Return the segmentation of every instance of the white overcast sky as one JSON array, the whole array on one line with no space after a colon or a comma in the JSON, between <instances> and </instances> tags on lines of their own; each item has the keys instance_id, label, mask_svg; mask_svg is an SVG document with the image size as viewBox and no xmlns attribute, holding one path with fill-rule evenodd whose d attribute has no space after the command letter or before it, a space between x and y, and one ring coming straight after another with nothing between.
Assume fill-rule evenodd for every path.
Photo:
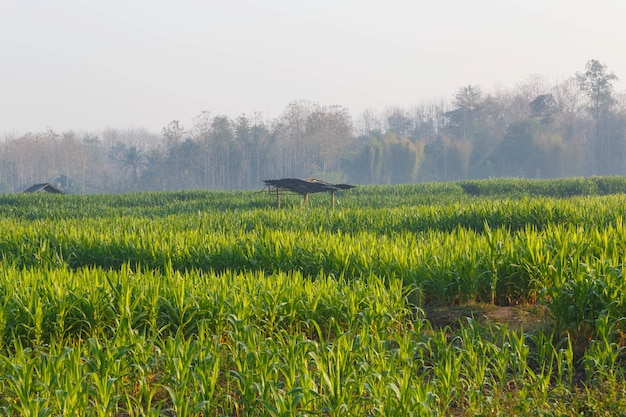
<instances>
[{"instance_id":1,"label":"white overcast sky","mask_svg":"<svg viewBox=\"0 0 626 417\"><path fill-rule=\"evenodd\" d=\"M171 0L0 0L0 132L18 134L50 128L58 131L142 127L158 133L171 119L187 124L202 111L233 117L258 111L271 118L278 116L293 100L306 100L326 105L343 105L356 117L366 108L381 110L390 106L405 107L435 99L450 99L459 87L476 84L487 92L495 86L511 88L538 73L551 83L561 81L584 69L587 60L598 59L621 79L614 85L619 92L626 87L626 1L622 0L327 0Z\"/></svg>"}]
</instances>

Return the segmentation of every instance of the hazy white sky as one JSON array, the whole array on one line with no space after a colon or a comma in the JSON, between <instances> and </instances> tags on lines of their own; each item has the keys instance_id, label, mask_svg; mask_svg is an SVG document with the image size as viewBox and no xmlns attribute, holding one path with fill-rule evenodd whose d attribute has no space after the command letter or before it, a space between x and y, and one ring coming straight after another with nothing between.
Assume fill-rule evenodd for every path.
<instances>
[{"instance_id":1,"label":"hazy white sky","mask_svg":"<svg viewBox=\"0 0 626 417\"><path fill-rule=\"evenodd\" d=\"M406 107L432 99L451 98L458 88L472 83L488 91L496 86L511 88L536 73L545 77L548 82L558 82L583 70L587 60L598 59L621 79L614 85L621 92L626 84L626 2L622 0L385 0L196 0L0 0L0 133L22 133L50 128L57 130L144 127L156 132L174 118L189 125L193 117L204 111L234 117L259 111L270 117L277 117L292 100L307 100L326 105L340 104L357 116L366 108L381 109L394 105Z\"/></svg>"}]
</instances>

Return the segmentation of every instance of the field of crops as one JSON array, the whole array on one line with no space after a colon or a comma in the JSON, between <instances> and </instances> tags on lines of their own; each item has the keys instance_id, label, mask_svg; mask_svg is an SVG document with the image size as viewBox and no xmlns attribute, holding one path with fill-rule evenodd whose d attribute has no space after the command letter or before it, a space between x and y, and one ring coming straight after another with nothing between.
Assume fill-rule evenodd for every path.
<instances>
[{"instance_id":1,"label":"field of crops","mask_svg":"<svg viewBox=\"0 0 626 417\"><path fill-rule=\"evenodd\" d=\"M0 415L189 416L329 416L626 415L626 283L624 279L626 248L626 178L598 178L543 181L499 180L361 187L340 193L333 211L328 194L310 196L306 207L298 196L284 196L279 210L273 196L255 191L146 193L122 195L0 195ZM523 311L542 319L531 326L515 326L471 314L443 324L437 315L449 308L480 312L479 306Z\"/></svg>"}]
</instances>

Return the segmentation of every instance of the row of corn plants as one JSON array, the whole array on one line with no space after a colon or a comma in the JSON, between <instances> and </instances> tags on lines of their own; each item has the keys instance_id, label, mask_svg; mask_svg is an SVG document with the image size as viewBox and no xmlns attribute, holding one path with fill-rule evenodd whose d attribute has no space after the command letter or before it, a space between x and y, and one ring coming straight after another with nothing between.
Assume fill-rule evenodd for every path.
<instances>
[{"instance_id":1,"label":"row of corn plants","mask_svg":"<svg viewBox=\"0 0 626 417\"><path fill-rule=\"evenodd\" d=\"M275 196L260 189L255 191L186 191L162 193L154 192L119 195L40 195L8 194L0 195L0 217L18 217L30 220L43 219L88 219L102 217L126 215L152 218L201 212L206 210L221 211L241 210L245 211L264 210L275 205ZM454 183L426 183L389 186L360 186L347 192L337 194L337 207L343 209L367 208L386 209L393 207L410 207L418 205L438 205L468 201L473 196L490 199L501 198L518 200L528 197L567 198L578 196L601 196L623 194L626 190L626 177L592 177L548 180L514 179L498 179L465 181ZM308 200L311 207L326 208L330 205L328 195L313 194ZM283 196L283 206L291 208L304 206L301 196Z\"/></svg>"},{"instance_id":2,"label":"row of corn plants","mask_svg":"<svg viewBox=\"0 0 626 417\"><path fill-rule=\"evenodd\" d=\"M169 267L182 272L197 269L208 271L263 271L267 272L298 271L308 276L315 276L323 272L337 277L356 278L372 275L399 278L407 285L420 289L424 298L421 302L445 304L473 301L501 304L536 302L543 296L552 299L565 284L580 275L605 281L605 277L617 276L616 284L622 275L621 267L626 245L626 229L619 208L610 213L608 207L621 202L615 197L608 199L562 203L576 206L572 213L586 213L588 219L584 224L568 221L548 223L540 227L529 223L516 229L502 225L494 227L485 219L480 227L457 227L417 229L393 229L385 233L385 219L391 217L398 221L394 211L380 214L375 218L361 219L362 230L355 230L354 221L360 213L310 211L304 210L290 213L254 212L255 225L242 224L247 215L203 213L178 217L170 216L160 219L126 217L95 219L86 224L76 220L50 222L9 219L0 220L3 231L0 241L3 262L18 267L29 268L43 265L68 268L97 267L116 270L127 264L134 268L163 270ZM498 209L504 218L521 217L517 209L523 206L523 201L503 204ZM320 226L314 227L300 221L297 216L317 217ZM339 226L349 215L354 228L350 231ZM282 225L271 224L281 218ZM274 220L265 223L265 215Z\"/></svg>"},{"instance_id":3,"label":"row of corn plants","mask_svg":"<svg viewBox=\"0 0 626 417\"><path fill-rule=\"evenodd\" d=\"M87 266L117 269L128 263L134 268L161 269L170 266L179 271L196 269L222 271L226 270L278 272L296 270L312 277L323 272L338 277L394 276L416 289L413 299L416 303L432 303L445 304L476 301L506 304L547 300L554 311L558 309L557 324L565 328L580 321L593 322L610 298L612 312L619 314L623 311L621 280L625 232L620 209L623 197L613 196L590 199L534 202L529 205L526 199L488 204L504 224L528 222L523 228L507 226L489 227L495 220L485 215L485 202L471 203L464 206L445 204L449 221L444 228L436 221L423 228L388 226L406 219L442 215L435 206L420 206L411 214L411 210L344 210L333 213L319 211L207 212L178 217L169 216L155 219L125 217L90 220L89 227L74 219L52 222L4 218L0 247L5 262L22 267L45 265L75 268ZM469 214L474 218L484 217L482 226L464 227L460 220ZM576 291L595 293L598 288L605 294L597 297L576 297ZM533 224L537 217L549 218L540 228ZM583 228L575 218L586 218ZM580 313L564 315L568 308ZM451 212L458 212L455 220Z\"/></svg>"},{"instance_id":4,"label":"row of corn plants","mask_svg":"<svg viewBox=\"0 0 626 417\"><path fill-rule=\"evenodd\" d=\"M607 315L598 318L591 343L578 358L573 338L541 333L531 335L499 325L490 327L470 318L455 328L435 328L417 311L407 308L406 291L400 280L341 281L322 275L313 281L298 274L190 273L135 271L126 266L119 271L34 269L27 271L11 268L2 275L4 289L8 280L20 283L2 299L4 335L0 358L0 411L6 415L173 415L182 416L257 415L280 416L305 415L361 416L372 415L479 415L587 412L594 409L617 413L626 405L620 359L623 347L615 339L617 328Z\"/></svg>"},{"instance_id":5,"label":"row of corn plants","mask_svg":"<svg viewBox=\"0 0 626 417\"><path fill-rule=\"evenodd\" d=\"M523 179L515 178L480 180L470 180L462 181L458 184L467 194L478 196L519 194L537 196L564 197L615 194L626 192L626 178L614 176L615 177L598 177L568 178L548 180L542 179Z\"/></svg>"},{"instance_id":6,"label":"row of corn plants","mask_svg":"<svg viewBox=\"0 0 626 417\"><path fill-rule=\"evenodd\" d=\"M349 233L364 231L389 234L406 231L422 231L432 229L448 231L461 227L482 231L486 221L491 227L506 226L516 231L530 224L540 229L552 224L591 222L598 225L605 225L624 215L624 194L592 197L576 197L565 199L538 197L497 198L493 197L477 198L458 193L444 199L434 193L430 196L409 193L399 202L391 200L387 206L380 207L373 187L366 192L362 190L360 196L350 195L349 206L330 211L325 205L308 207L300 204L290 209L277 210L270 204L249 208L238 194L231 196L225 191L222 199L240 201L239 205L220 203L214 193L195 193L190 201L181 201L167 193L149 199L141 194L128 196L106 196L110 199L105 206L100 203L104 196L38 196L20 195L16 197L0 196L0 218L23 224L69 224L84 225L88 222L109 223L112 228L124 219L161 222L175 218L185 218L189 223L200 221L200 226L208 229L225 230L239 229L252 230L261 227L284 229L309 229L333 232L341 231ZM133 206L126 202L136 196L144 205ZM268 202L261 196L250 194L251 199Z\"/></svg>"}]
</instances>

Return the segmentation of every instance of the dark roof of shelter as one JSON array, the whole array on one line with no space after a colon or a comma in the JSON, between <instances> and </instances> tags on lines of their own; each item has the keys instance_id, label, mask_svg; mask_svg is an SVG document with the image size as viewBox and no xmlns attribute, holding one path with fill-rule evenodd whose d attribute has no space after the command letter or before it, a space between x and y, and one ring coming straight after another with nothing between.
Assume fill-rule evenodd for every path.
<instances>
[{"instance_id":1,"label":"dark roof of shelter","mask_svg":"<svg viewBox=\"0 0 626 417\"><path fill-rule=\"evenodd\" d=\"M286 179L264 180L265 184L269 187L273 187L278 189L287 190L301 194L315 193L320 192L330 192L345 189L355 188L355 185L343 184L333 184L315 179L307 179L285 178Z\"/></svg>"},{"instance_id":2,"label":"dark roof of shelter","mask_svg":"<svg viewBox=\"0 0 626 417\"><path fill-rule=\"evenodd\" d=\"M64 191L57 187L49 183L39 183L41 184L36 184L23 191L26 193L45 193L60 194L64 194Z\"/></svg>"}]
</instances>

